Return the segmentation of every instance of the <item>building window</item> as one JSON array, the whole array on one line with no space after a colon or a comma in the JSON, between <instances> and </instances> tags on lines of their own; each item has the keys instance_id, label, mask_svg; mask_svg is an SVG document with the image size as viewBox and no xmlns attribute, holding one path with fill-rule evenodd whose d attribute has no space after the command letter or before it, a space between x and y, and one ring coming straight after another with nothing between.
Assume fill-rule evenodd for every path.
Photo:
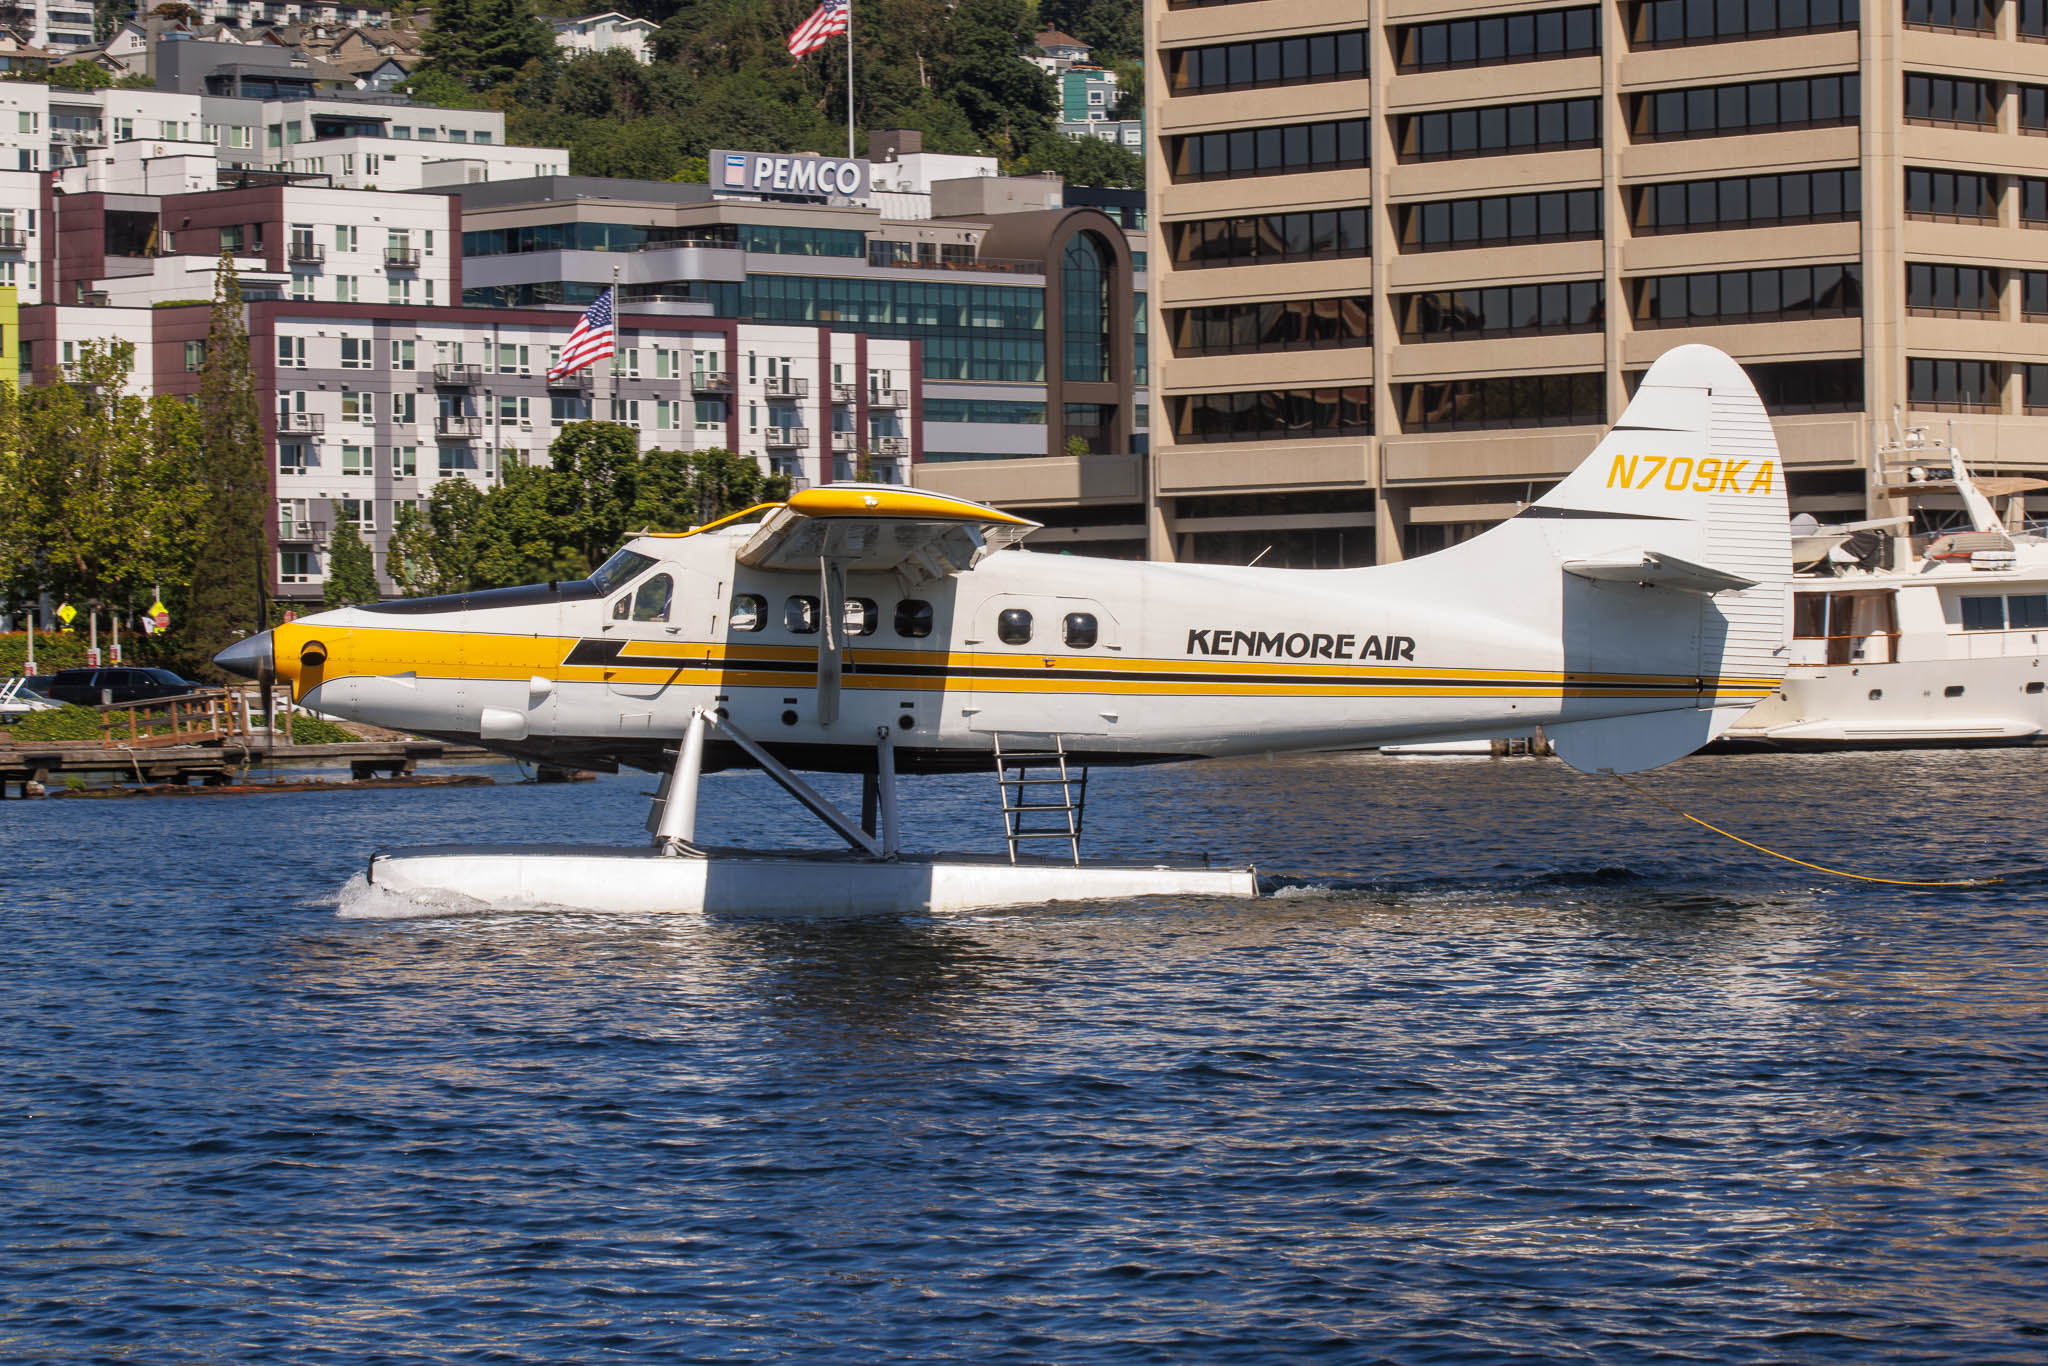
<instances>
[{"instance_id":1,"label":"building window","mask_svg":"<svg viewBox=\"0 0 2048 1366\"><path fill-rule=\"evenodd\" d=\"M1637 328L1785 321L1860 316L1862 311L1861 265L1850 263L1776 269L1744 270L1640 278L1631 282L1635 298L1634 317Z\"/></svg>"},{"instance_id":2,"label":"building window","mask_svg":"<svg viewBox=\"0 0 2048 1366\"><path fill-rule=\"evenodd\" d=\"M345 422L374 423L374 393L354 390L340 390L341 420Z\"/></svg>"},{"instance_id":3,"label":"building window","mask_svg":"<svg viewBox=\"0 0 2048 1366\"><path fill-rule=\"evenodd\" d=\"M398 391L391 394L392 420L395 424L406 425L417 424L417 393L405 391Z\"/></svg>"},{"instance_id":4,"label":"building window","mask_svg":"<svg viewBox=\"0 0 2048 1366\"><path fill-rule=\"evenodd\" d=\"M1856 73L1670 90L1632 96L1631 138L1644 142L1733 135L1805 128L1853 125L1860 121L1860 79Z\"/></svg>"},{"instance_id":5,"label":"building window","mask_svg":"<svg viewBox=\"0 0 2048 1366\"><path fill-rule=\"evenodd\" d=\"M279 581L284 584L304 584L318 581L319 575L316 553L308 551L279 551Z\"/></svg>"},{"instance_id":6,"label":"building window","mask_svg":"<svg viewBox=\"0 0 2048 1366\"><path fill-rule=\"evenodd\" d=\"M2048 87L2032 85L2019 85L2014 87L2018 100L2018 126L2022 132L2034 135L2048 135Z\"/></svg>"},{"instance_id":7,"label":"building window","mask_svg":"<svg viewBox=\"0 0 2048 1366\"><path fill-rule=\"evenodd\" d=\"M1711 43L1783 35L1857 28L1860 22L1860 0L1748 0L1747 4L1705 3L1700 0L1647 0L1634 6L1630 34L1633 48L1650 48Z\"/></svg>"},{"instance_id":8,"label":"building window","mask_svg":"<svg viewBox=\"0 0 2048 1366\"><path fill-rule=\"evenodd\" d=\"M1600 332L1605 328L1603 280L1534 283L1469 290L1417 293L1397 297L1396 306L1402 341L1411 343L1462 340L1486 337Z\"/></svg>"},{"instance_id":9,"label":"building window","mask_svg":"<svg viewBox=\"0 0 2048 1366\"><path fill-rule=\"evenodd\" d=\"M1664 183L1632 188L1634 233L1642 235L1758 227L1797 223L1851 220L1860 218L1860 173L1856 168Z\"/></svg>"},{"instance_id":10,"label":"building window","mask_svg":"<svg viewBox=\"0 0 2048 1366\"><path fill-rule=\"evenodd\" d=\"M364 446L344 445L341 449L341 473L345 476L368 476L373 474L373 448Z\"/></svg>"},{"instance_id":11,"label":"building window","mask_svg":"<svg viewBox=\"0 0 2048 1366\"><path fill-rule=\"evenodd\" d=\"M2025 411L2030 415L2040 415L2048 412L2048 364L2029 363L2023 367L2023 403Z\"/></svg>"},{"instance_id":12,"label":"building window","mask_svg":"<svg viewBox=\"0 0 2048 1366\"><path fill-rule=\"evenodd\" d=\"M591 416L591 399L574 396L550 396L550 417L553 424L558 426L570 423L589 420Z\"/></svg>"},{"instance_id":13,"label":"building window","mask_svg":"<svg viewBox=\"0 0 2048 1366\"><path fill-rule=\"evenodd\" d=\"M2023 274L2021 294L2022 319L2034 321L2048 319L2048 271L2028 271Z\"/></svg>"},{"instance_id":14,"label":"building window","mask_svg":"<svg viewBox=\"0 0 2048 1366\"><path fill-rule=\"evenodd\" d=\"M376 530L375 500L346 498L335 501L336 521L351 523L359 531L372 531Z\"/></svg>"},{"instance_id":15,"label":"building window","mask_svg":"<svg viewBox=\"0 0 2048 1366\"><path fill-rule=\"evenodd\" d=\"M1354 296L1233 304L1166 310L1166 321L1177 355L1278 351L1371 345L1371 297Z\"/></svg>"},{"instance_id":16,"label":"building window","mask_svg":"<svg viewBox=\"0 0 2048 1366\"><path fill-rule=\"evenodd\" d=\"M1182 443L1280 440L1369 435L1373 429L1370 387L1252 391L1178 396L1167 399L1174 424L1174 441Z\"/></svg>"},{"instance_id":17,"label":"building window","mask_svg":"<svg viewBox=\"0 0 2048 1366\"><path fill-rule=\"evenodd\" d=\"M1909 403L1915 408L1948 411L1977 412L1997 412L2000 407L2000 366L1992 361L1928 358L1908 358Z\"/></svg>"},{"instance_id":18,"label":"building window","mask_svg":"<svg viewBox=\"0 0 2048 1366\"><path fill-rule=\"evenodd\" d=\"M2032 178L2021 178L2018 183L2020 202L2020 218L2023 226L2048 226L2048 179Z\"/></svg>"},{"instance_id":19,"label":"building window","mask_svg":"<svg viewBox=\"0 0 2048 1366\"><path fill-rule=\"evenodd\" d=\"M393 476L399 478L415 478L418 472L417 446L398 446L392 448L393 466Z\"/></svg>"},{"instance_id":20,"label":"building window","mask_svg":"<svg viewBox=\"0 0 2048 1366\"><path fill-rule=\"evenodd\" d=\"M305 337L279 336L277 340L278 366L285 368L303 368L307 366Z\"/></svg>"},{"instance_id":21,"label":"building window","mask_svg":"<svg viewBox=\"0 0 2048 1366\"><path fill-rule=\"evenodd\" d=\"M1410 432L1545 426L1591 425L1605 421L1605 374L1593 372L1542 376L1492 377L1395 385L1404 430Z\"/></svg>"},{"instance_id":22,"label":"building window","mask_svg":"<svg viewBox=\"0 0 2048 1366\"><path fill-rule=\"evenodd\" d=\"M2018 33L2023 40L2038 41L2048 41L2048 0L2018 0Z\"/></svg>"},{"instance_id":23,"label":"building window","mask_svg":"<svg viewBox=\"0 0 2048 1366\"><path fill-rule=\"evenodd\" d=\"M1448 250L1509 243L1593 239L1601 237L1601 211L1599 190L1587 189L1440 201L1396 207L1403 251Z\"/></svg>"},{"instance_id":24,"label":"building window","mask_svg":"<svg viewBox=\"0 0 2048 1366\"><path fill-rule=\"evenodd\" d=\"M1904 0L1904 19L1907 27L1975 33L1993 33L1998 0Z\"/></svg>"},{"instance_id":25,"label":"building window","mask_svg":"<svg viewBox=\"0 0 2048 1366\"><path fill-rule=\"evenodd\" d=\"M1168 137L1167 158L1174 180L1183 182L1296 173L1365 167L1368 163L1367 119L1348 119L1323 122L1280 125Z\"/></svg>"},{"instance_id":26,"label":"building window","mask_svg":"<svg viewBox=\"0 0 2048 1366\"><path fill-rule=\"evenodd\" d=\"M1592 97L1435 112L1396 117L1394 143L1403 161L1428 161L1599 146L1600 142L1599 101Z\"/></svg>"},{"instance_id":27,"label":"building window","mask_svg":"<svg viewBox=\"0 0 2048 1366\"><path fill-rule=\"evenodd\" d=\"M308 444L300 442L280 442L278 448L278 470L280 474L304 475L310 464L317 463L312 458L312 449Z\"/></svg>"},{"instance_id":28,"label":"building window","mask_svg":"<svg viewBox=\"0 0 2048 1366\"><path fill-rule=\"evenodd\" d=\"M1832 412L1860 412L1864 407L1863 363L1858 357L1744 365L1769 415Z\"/></svg>"},{"instance_id":29,"label":"building window","mask_svg":"<svg viewBox=\"0 0 2048 1366\"><path fill-rule=\"evenodd\" d=\"M206 344L204 340L188 340L183 344L184 364L187 372L196 372L204 366Z\"/></svg>"},{"instance_id":30,"label":"building window","mask_svg":"<svg viewBox=\"0 0 2048 1366\"><path fill-rule=\"evenodd\" d=\"M1095 232L1081 231L1070 238L1062 253L1060 285L1062 308L1062 374L1069 381L1107 381L1110 377L1110 297L1113 259L1107 246Z\"/></svg>"},{"instance_id":31,"label":"building window","mask_svg":"<svg viewBox=\"0 0 2048 1366\"><path fill-rule=\"evenodd\" d=\"M1356 30L1169 50L1163 53L1170 92L1177 94L1260 88L1362 78L1369 75L1366 30Z\"/></svg>"},{"instance_id":32,"label":"building window","mask_svg":"<svg viewBox=\"0 0 2048 1366\"><path fill-rule=\"evenodd\" d=\"M1421 71L1503 64L1597 54L1600 49L1600 10L1596 5L1568 9L1490 16L1484 18L1404 25L1395 31L1395 49L1400 70Z\"/></svg>"},{"instance_id":33,"label":"building window","mask_svg":"<svg viewBox=\"0 0 2048 1366\"><path fill-rule=\"evenodd\" d=\"M1909 218L1946 221L1994 222L1997 214L1998 194L1996 178L1983 173L1941 171L1909 167L1906 171L1906 211Z\"/></svg>"},{"instance_id":34,"label":"building window","mask_svg":"<svg viewBox=\"0 0 2048 1366\"><path fill-rule=\"evenodd\" d=\"M1998 102L1991 83L1972 79L1908 72L1905 76L1904 118L1910 123L1981 128L1990 128L1996 124Z\"/></svg>"},{"instance_id":35,"label":"building window","mask_svg":"<svg viewBox=\"0 0 2048 1366\"><path fill-rule=\"evenodd\" d=\"M1906 267L1908 312L1925 315L1960 317L1996 317L1999 310L2001 284L1999 272L1993 268L1909 262Z\"/></svg>"},{"instance_id":36,"label":"building window","mask_svg":"<svg viewBox=\"0 0 2048 1366\"><path fill-rule=\"evenodd\" d=\"M1364 207L1166 223L1167 244L1176 268L1226 266L1368 256L1370 249L1370 211Z\"/></svg>"},{"instance_id":37,"label":"building window","mask_svg":"<svg viewBox=\"0 0 2048 1366\"><path fill-rule=\"evenodd\" d=\"M416 342L412 340L391 340L390 345L390 368L394 370L412 370L416 368Z\"/></svg>"},{"instance_id":38,"label":"building window","mask_svg":"<svg viewBox=\"0 0 2048 1366\"><path fill-rule=\"evenodd\" d=\"M697 432L724 432L728 424L727 401L723 396L694 399L694 427Z\"/></svg>"},{"instance_id":39,"label":"building window","mask_svg":"<svg viewBox=\"0 0 2048 1366\"><path fill-rule=\"evenodd\" d=\"M336 302L353 303L358 301L358 283L356 277L343 275L335 277Z\"/></svg>"},{"instance_id":40,"label":"building window","mask_svg":"<svg viewBox=\"0 0 2048 1366\"><path fill-rule=\"evenodd\" d=\"M340 338L340 367L351 369L373 369L373 340L369 338L359 338L344 334Z\"/></svg>"}]
</instances>

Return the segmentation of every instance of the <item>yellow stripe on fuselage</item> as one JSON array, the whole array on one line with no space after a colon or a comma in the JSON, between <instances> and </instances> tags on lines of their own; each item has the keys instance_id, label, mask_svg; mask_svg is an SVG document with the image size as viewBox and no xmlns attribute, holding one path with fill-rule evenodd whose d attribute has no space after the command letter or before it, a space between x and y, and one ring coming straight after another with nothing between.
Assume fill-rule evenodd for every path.
<instances>
[{"instance_id":1,"label":"yellow stripe on fuselage","mask_svg":"<svg viewBox=\"0 0 2048 1366\"><path fill-rule=\"evenodd\" d=\"M1707 697L1754 702L1774 691L1777 680L1519 670L1377 666L1190 658L1129 658L1092 655L848 648L842 687L862 691L1025 693L1056 695L1417 698L1510 697L1519 699ZM624 642L617 660L576 666L565 662L583 637L293 623L275 629L276 670L301 697L313 686L343 678L407 674L434 679L522 680L536 675L554 681L676 686L789 688L812 685L802 673L762 665L815 665L816 646L635 639ZM313 639L327 648L325 664L302 668L298 653ZM862 674L861 666L921 668L922 674ZM1034 669L1028 675L980 676L957 671ZM665 662L634 666L633 660L652 656Z\"/></svg>"}]
</instances>

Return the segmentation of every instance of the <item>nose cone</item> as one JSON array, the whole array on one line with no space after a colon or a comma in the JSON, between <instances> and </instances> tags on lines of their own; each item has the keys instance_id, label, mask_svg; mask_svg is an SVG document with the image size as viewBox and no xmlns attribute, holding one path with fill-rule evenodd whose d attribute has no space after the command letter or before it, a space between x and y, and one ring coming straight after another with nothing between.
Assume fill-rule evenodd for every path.
<instances>
[{"instance_id":1,"label":"nose cone","mask_svg":"<svg viewBox=\"0 0 2048 1366\"><path fill-rule=\"evenodd\" d=\"M253 680L273 671L272 633L267 630L236 642L214 656L214 663L228 672Z\"/></svg>"}]
</instances>

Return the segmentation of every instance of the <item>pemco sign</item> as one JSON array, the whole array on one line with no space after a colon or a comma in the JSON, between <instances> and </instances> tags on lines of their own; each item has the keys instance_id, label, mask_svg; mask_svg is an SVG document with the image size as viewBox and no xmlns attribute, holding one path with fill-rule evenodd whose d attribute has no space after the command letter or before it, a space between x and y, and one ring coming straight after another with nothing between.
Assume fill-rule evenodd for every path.
<instances>
[{"instance_id":1,"label":"pemco sign","mask_svg":"<svg viewBox=\"0 0 2048 1366\"><path fill-rule=\"evenodd\" d=\"M714 149L709 157L712 190L789 197L826 197L865 198L870 187L869 164L866 160L838 159L796 154L770 154Z\"/></svg>"}]
</instances>

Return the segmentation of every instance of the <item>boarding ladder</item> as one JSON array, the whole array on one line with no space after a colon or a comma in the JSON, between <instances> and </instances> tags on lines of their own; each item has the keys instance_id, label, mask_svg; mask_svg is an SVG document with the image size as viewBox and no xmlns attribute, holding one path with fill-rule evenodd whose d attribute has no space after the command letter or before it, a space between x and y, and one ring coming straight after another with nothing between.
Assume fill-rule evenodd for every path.
<instances>
[{"instance_id":1,"label":"boarding ladder","mask_svg":"<svg viewBox=\"0 0 2048 1366\"><path fill-rule=\"evenodd\" d=\"M1005 750L1001 734L994 735L995 768L1002 805L1010 862L1017 863L1020 841L1053 839L1068 841L1074 865L1080 865L1079 846L1085 812L1086 768L1071 769L1060 735L1051 736L1051 748Z\"/></svg>"}]
</instances>

